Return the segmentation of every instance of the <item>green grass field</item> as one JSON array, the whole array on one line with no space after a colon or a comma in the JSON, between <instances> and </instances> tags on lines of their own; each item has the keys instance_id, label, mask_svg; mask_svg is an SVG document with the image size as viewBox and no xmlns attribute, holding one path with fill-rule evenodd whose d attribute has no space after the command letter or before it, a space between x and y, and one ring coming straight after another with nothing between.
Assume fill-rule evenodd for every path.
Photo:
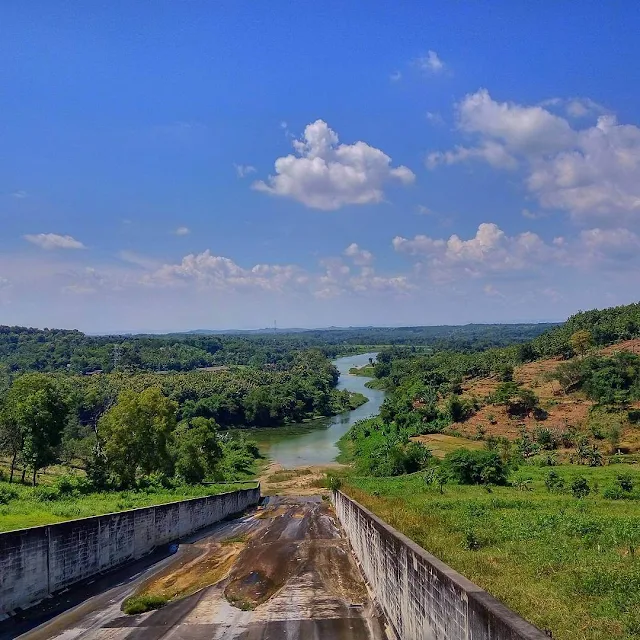
<instances>
[{"instance_id":1,"label":"green grass field","mask_svg":"<svg viewBox=\"0 0 640 640\"><path fill-rule=\"evenodd\" d=\"M135 508L216 494L240 488L248 488L251 484L232 484L205 486L182 486L172 489L160 489L150 488L146 490L101 492L83 495L61 494L55 490L53 485L45 485L34 488L14 483L0 482L0 532L52 523ZM7 500L13 494L17 495Z\"/></svg>"},{"instance_id":2,"label":"green grass field","mask_svg":"<svg viewBox=\"0 0 640 640\"><path fill-rule=\"evenodd\" d=\"M565 479L566 493L550 493L543 482L551 468L523 467L511 477L517 486L484 488L479 486L445 485L443 495L437 486L426 483L423 473L393 478L347 478L344 490L399 530L541 628L551 630L557 640L595 640L640 638L640 628L640 472L635 465L618 464L597 468L566 466L552 468ZM606 488L614 486L619 473L630 473L637 487L630 494L634 499L606 499L601 495ZM568 488L577 476L586 477L593 491L585 498L575 499Z\"/></svg>"}]
</instances>

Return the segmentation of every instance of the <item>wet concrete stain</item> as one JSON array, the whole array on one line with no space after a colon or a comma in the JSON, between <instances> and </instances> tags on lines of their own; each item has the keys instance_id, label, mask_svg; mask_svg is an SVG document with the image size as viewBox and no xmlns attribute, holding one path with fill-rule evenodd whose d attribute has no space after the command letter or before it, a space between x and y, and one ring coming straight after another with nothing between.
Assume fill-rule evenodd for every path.
<instances>
[{"instance_id":1,"label":"wet concrete stain","mask_svg":"<svg viewBox=\"0 0 640 640\"><path fill-rule=\"evenodd\" d=\"M381 617L369 598L360 573L329 503L318 497L270 497L265 507L236 520L221 524L189 545L181 545L180 556L159 568L145 571L125 588L121 585L86 603L78 610L70 611L22 637L32 640L55 638L62 640L119 640L123 638L141 640L219 640L272 640L291 639L382 640L386 637ZM170 603L158 611L132 616L124 615L120 609L124 599L155 580L165 581L174 572L184 577L186 567L198 573L197 551L217 549L220 543L241 536L246 541L225 577L193 594Z\"/></svg>"}]
</instances>

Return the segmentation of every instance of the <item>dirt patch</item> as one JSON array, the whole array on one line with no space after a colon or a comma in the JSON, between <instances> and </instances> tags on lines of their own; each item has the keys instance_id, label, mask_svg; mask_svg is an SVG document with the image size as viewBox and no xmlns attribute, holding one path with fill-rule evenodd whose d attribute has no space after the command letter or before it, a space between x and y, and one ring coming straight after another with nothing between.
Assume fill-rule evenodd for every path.
<instances>
[{"instance_id":1,"label":"dirt patch","mask_svg":"<svg viewBox=\"0 0 640 640\"><path fill-rule=\"evenodd\" d=\"M245 542L211 542L200 544L194 544L181 559L179 564L170 566L147 582L143 583L133 596L149 596L162 598L168 601L176 600L192 594L223 579L228 573L235 560L245 546Z\"/></svg>"},{"instance_id":2,"label":"dirt patch","mask_svg":"<svg viewBox=\"0 0 640 640\"><path fill-rule=\"evenodd\" d=\"M331 465L315 466L287 469L276 463L272 463L265 468L260 478L261 489L263 495L283 495L298 496L329 495L329 489L324 486L327 473L334 469L344 468L344 465L336 463Z\"/></svg>"},{"instance_id":3,"label":"dirt patch","mask_svg":"<svg viewBox=\"0 0 640 640\"><path fill-rule=\"evenodd\" d=\"M625 351L629 351L638 355L640 355L640 339L633 339L631 340L623 341L605 348L599 352L603 355L611 355L616 352Z\"/></svg>"}]
</instances>

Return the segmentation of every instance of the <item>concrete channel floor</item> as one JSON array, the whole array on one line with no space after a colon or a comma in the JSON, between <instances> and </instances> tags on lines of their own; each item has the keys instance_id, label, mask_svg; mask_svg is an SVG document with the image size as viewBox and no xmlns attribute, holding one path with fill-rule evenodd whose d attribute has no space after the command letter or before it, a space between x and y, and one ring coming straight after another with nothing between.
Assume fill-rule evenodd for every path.
<instances>
[{"instance_id":1,"label":"concrete channel floor","mask_svg":"<svg viewBox=\"0 0 640 640\"><path fill-rule=\"evenodd\" d=\"M153 640L382 640L386 638L383 621L369 597L360 572L329 503L316 496L273 496L261 507L236 519L222 523L183 543L175 556L143 571L132 580L114 586L20 637L30 640L53 638L60 640L117 640L126 639ZM122 601L142 588L160 584L165 587L213 571L221 571L221 580L158 610L137 615L125 615L121 610Z\"/></svg>"}]
</instances>

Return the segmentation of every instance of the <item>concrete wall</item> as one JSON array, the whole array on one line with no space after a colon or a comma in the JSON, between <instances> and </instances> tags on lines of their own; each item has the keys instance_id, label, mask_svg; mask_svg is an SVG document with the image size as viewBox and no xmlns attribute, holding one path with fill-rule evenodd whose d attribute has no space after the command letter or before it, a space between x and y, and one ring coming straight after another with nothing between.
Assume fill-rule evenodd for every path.
<instances>
[{"instance_id":1,"label":"concrete wall","mask_svg":"<svg viewBox=\"0 0 640 640\"><path fill-rule=\"evenodd\" d=\"M494 598L388 525L362 506L339 491L333 495L337 514L367 580L395 635L402 640L549 640L545 634L510 610Z\"/></svg>"},{"instance_id":2,"label":"concrete wall","mask_svg":"<svg viewBox=\"0 0 640 640\"><path fill-rule=\"evenodd\" d=\"M29 606L51 594L88 577L141 557L160 545L175 541L193 532L258 503L261 491L259 487L167 504L19 530L0 534L0 620L15 609Z\"/></svg>"}]
</instances>

